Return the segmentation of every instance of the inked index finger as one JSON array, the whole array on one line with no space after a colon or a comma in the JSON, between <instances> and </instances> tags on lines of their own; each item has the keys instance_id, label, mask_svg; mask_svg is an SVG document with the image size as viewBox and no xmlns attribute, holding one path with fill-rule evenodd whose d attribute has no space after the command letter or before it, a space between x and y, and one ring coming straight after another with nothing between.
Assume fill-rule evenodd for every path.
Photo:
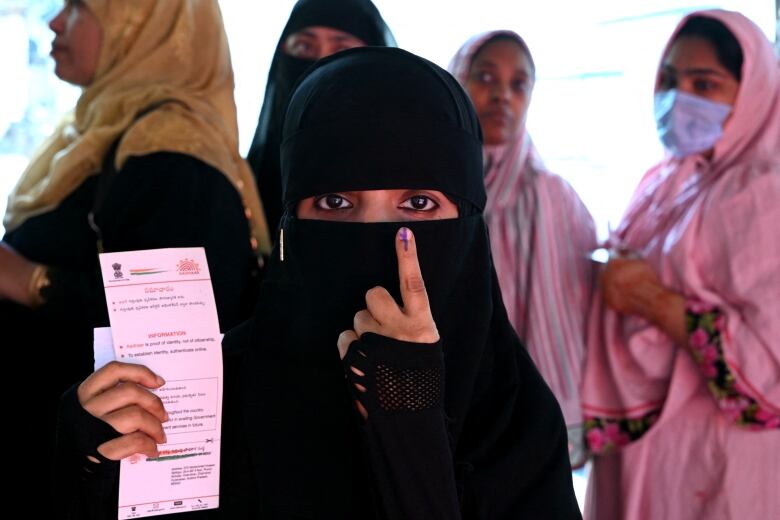
<instances>
[{"instance_id":1,"label":"inked index finger","mask_svg":"<svg viewBox=\"0 0 780 520\"><path fill-rule=\"evenodd\" d=\"M397 232L396 249L399 272L400 290L403 303L403 312L407 315L414 315L421 312L430 313L429 302L417 255L416 240L410 229L403 227Z\"/></svg>"}]
</instances>

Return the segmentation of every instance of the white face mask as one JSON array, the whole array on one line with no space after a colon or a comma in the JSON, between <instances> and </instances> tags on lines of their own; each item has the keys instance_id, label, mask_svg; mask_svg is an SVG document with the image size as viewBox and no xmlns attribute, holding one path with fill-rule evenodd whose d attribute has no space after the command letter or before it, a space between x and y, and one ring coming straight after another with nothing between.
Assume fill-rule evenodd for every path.
<instances>
[{"instance_id":1,"label":"white face mask","mask_svg":"<svg viewBox=\"0 0 780 520\"><path fill-rule=\"evenodd\" d=\"M664 146L676 157L683 157L711 149L722 135L723 123L732 110L732 106L727 104L715 102L674 89L656 93L654 101L654 110L657 128L660 139Z\"/></svg>"}]
</instances>

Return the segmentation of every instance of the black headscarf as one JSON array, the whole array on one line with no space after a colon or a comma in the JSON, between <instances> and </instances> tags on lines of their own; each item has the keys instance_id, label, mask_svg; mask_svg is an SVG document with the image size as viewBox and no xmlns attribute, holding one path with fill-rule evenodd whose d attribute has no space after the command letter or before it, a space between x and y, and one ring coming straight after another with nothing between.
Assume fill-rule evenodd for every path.
<instances>
[{"instance_id":1,"label":"black headscarf","mask_svg":"<svg viewBox=\"0 0 780 520\"><path fill-rule=\"evenodd\" d=\"M370 0L299 0L294 7L277 45L267 80L265 95L256 131L247 158L253 170L258 183L268 225L272 235L276 232L282 213L281 187L279 153L281 131L284 114L293 86L306 69L315 62L290 56L283 51L283 44L291 34L310 26L323 26L341 30L359 38L369 46L395 46L395 40L377 9Z\"/></svg>"},{"instance_id":2,"label":"black headscarf","mask_svg":"<svg viewBox=\"0 0 780 520\"><path fill-rule=\"evenodd\" d=\"M482 146L479 122L465 92L445 70L405 51L387 48L361 48L338 53L315 64L293 92L284 125L281 161L286 210L282 223L283 239L274 250L254 318L225 338L226 351L242 350L240 399L251 444L248 451L261 502L267 511L306 518L372 518L370 482L360 447L359 427L335 343L340 332L351 328L354 314L365 307L366 290L380 284L401 302L394 240L401 223L350 223L297 219L294 204L307 196L343 191L420 188L437 190L476 209L472 214L448 220L404 222L414 232L422 271L445 356L445 407L464 518L576 518L566 446L566 435L560 410L507 321L491 260L486 227L481 213L486 199L482 177Z\"/></svg>"}]
</instances>

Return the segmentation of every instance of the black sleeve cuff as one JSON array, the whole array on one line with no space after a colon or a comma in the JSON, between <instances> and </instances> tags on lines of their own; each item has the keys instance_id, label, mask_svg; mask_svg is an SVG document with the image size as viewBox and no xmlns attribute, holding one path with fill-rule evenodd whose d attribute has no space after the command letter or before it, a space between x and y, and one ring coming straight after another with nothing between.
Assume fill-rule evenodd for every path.
<instances>
[{"instance_id":1,"label":"black sleeve cuff","mask_svg":"<svg viewBox=\"0 0 780 520\"><path fill-rule=\"evenodd\" d=\"M441 341L433 344L424 344L401 341L371 333L367 333L351 344L344 359L345 372L354 396L366 409L369 414L392 414L414 412L441 407L444 393L444 362ZM363 376L356 374L351 368L352 366L364 374ZM356 385L364 387L366 391L360 391Z\"/></svg>"},{"instance_id":2,"label":"black sleeve cuff","mask_svg":"<svg viewBox=\"0 0 780 520\"><path fill-rule=\"evenodd\" d=\"M100 461L102 465L110 466L114 465L118 468L119 462L106 459L97 451L97 447L106 442L121 436L122 435L107 423L95 417L85 410L79 402L77 392L78 384L73 386L63 394L60 404L58 423L58 443L63 444L71 451L80 454L85 458L91 456Z\"/></svg>"}]
</instances>

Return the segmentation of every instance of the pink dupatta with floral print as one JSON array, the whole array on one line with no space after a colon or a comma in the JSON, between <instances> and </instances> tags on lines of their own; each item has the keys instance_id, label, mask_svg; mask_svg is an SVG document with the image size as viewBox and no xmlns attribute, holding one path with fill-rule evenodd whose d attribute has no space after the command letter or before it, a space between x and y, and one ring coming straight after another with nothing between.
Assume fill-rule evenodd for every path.
<instances>
[{"instance_id":1,"label":"pink dupatta with floral print","mask_svg":"<svg viewBox=\"0 0 780 520\"><path fill-rule=\"evenodd\" d=\"M644 417L653 416L646 434L632 442L614 425L589 432L589 443L598 451L604 444L625 445L614 455L596 458L587 509L591 518L780 518L780 478L777 471L780 431L771 418L780 413L780 70L771 45L758 27L739 13L716 10L693 13L719 20L732 32L742 46L744 57L740 89L730 118L710 160L698 154L681 160L669 157L648 172L639 185L618 232L624 245L636 251L654 267L663 284L687 298L691 310L718 308L717 328L723 357L740 397L721 398L708 381L710 347L699 329L691 333L689 346L675 346L665 334L639 318L620 315L604 307L597 292L591 313L583 388L583 407L586 419L629 420L628 426L640 424ZM753 430L734 424L735 408L756 405L767 419L766 428ZM695 361L693 349L704 354Z\"/></svg>"}]
</instances>

